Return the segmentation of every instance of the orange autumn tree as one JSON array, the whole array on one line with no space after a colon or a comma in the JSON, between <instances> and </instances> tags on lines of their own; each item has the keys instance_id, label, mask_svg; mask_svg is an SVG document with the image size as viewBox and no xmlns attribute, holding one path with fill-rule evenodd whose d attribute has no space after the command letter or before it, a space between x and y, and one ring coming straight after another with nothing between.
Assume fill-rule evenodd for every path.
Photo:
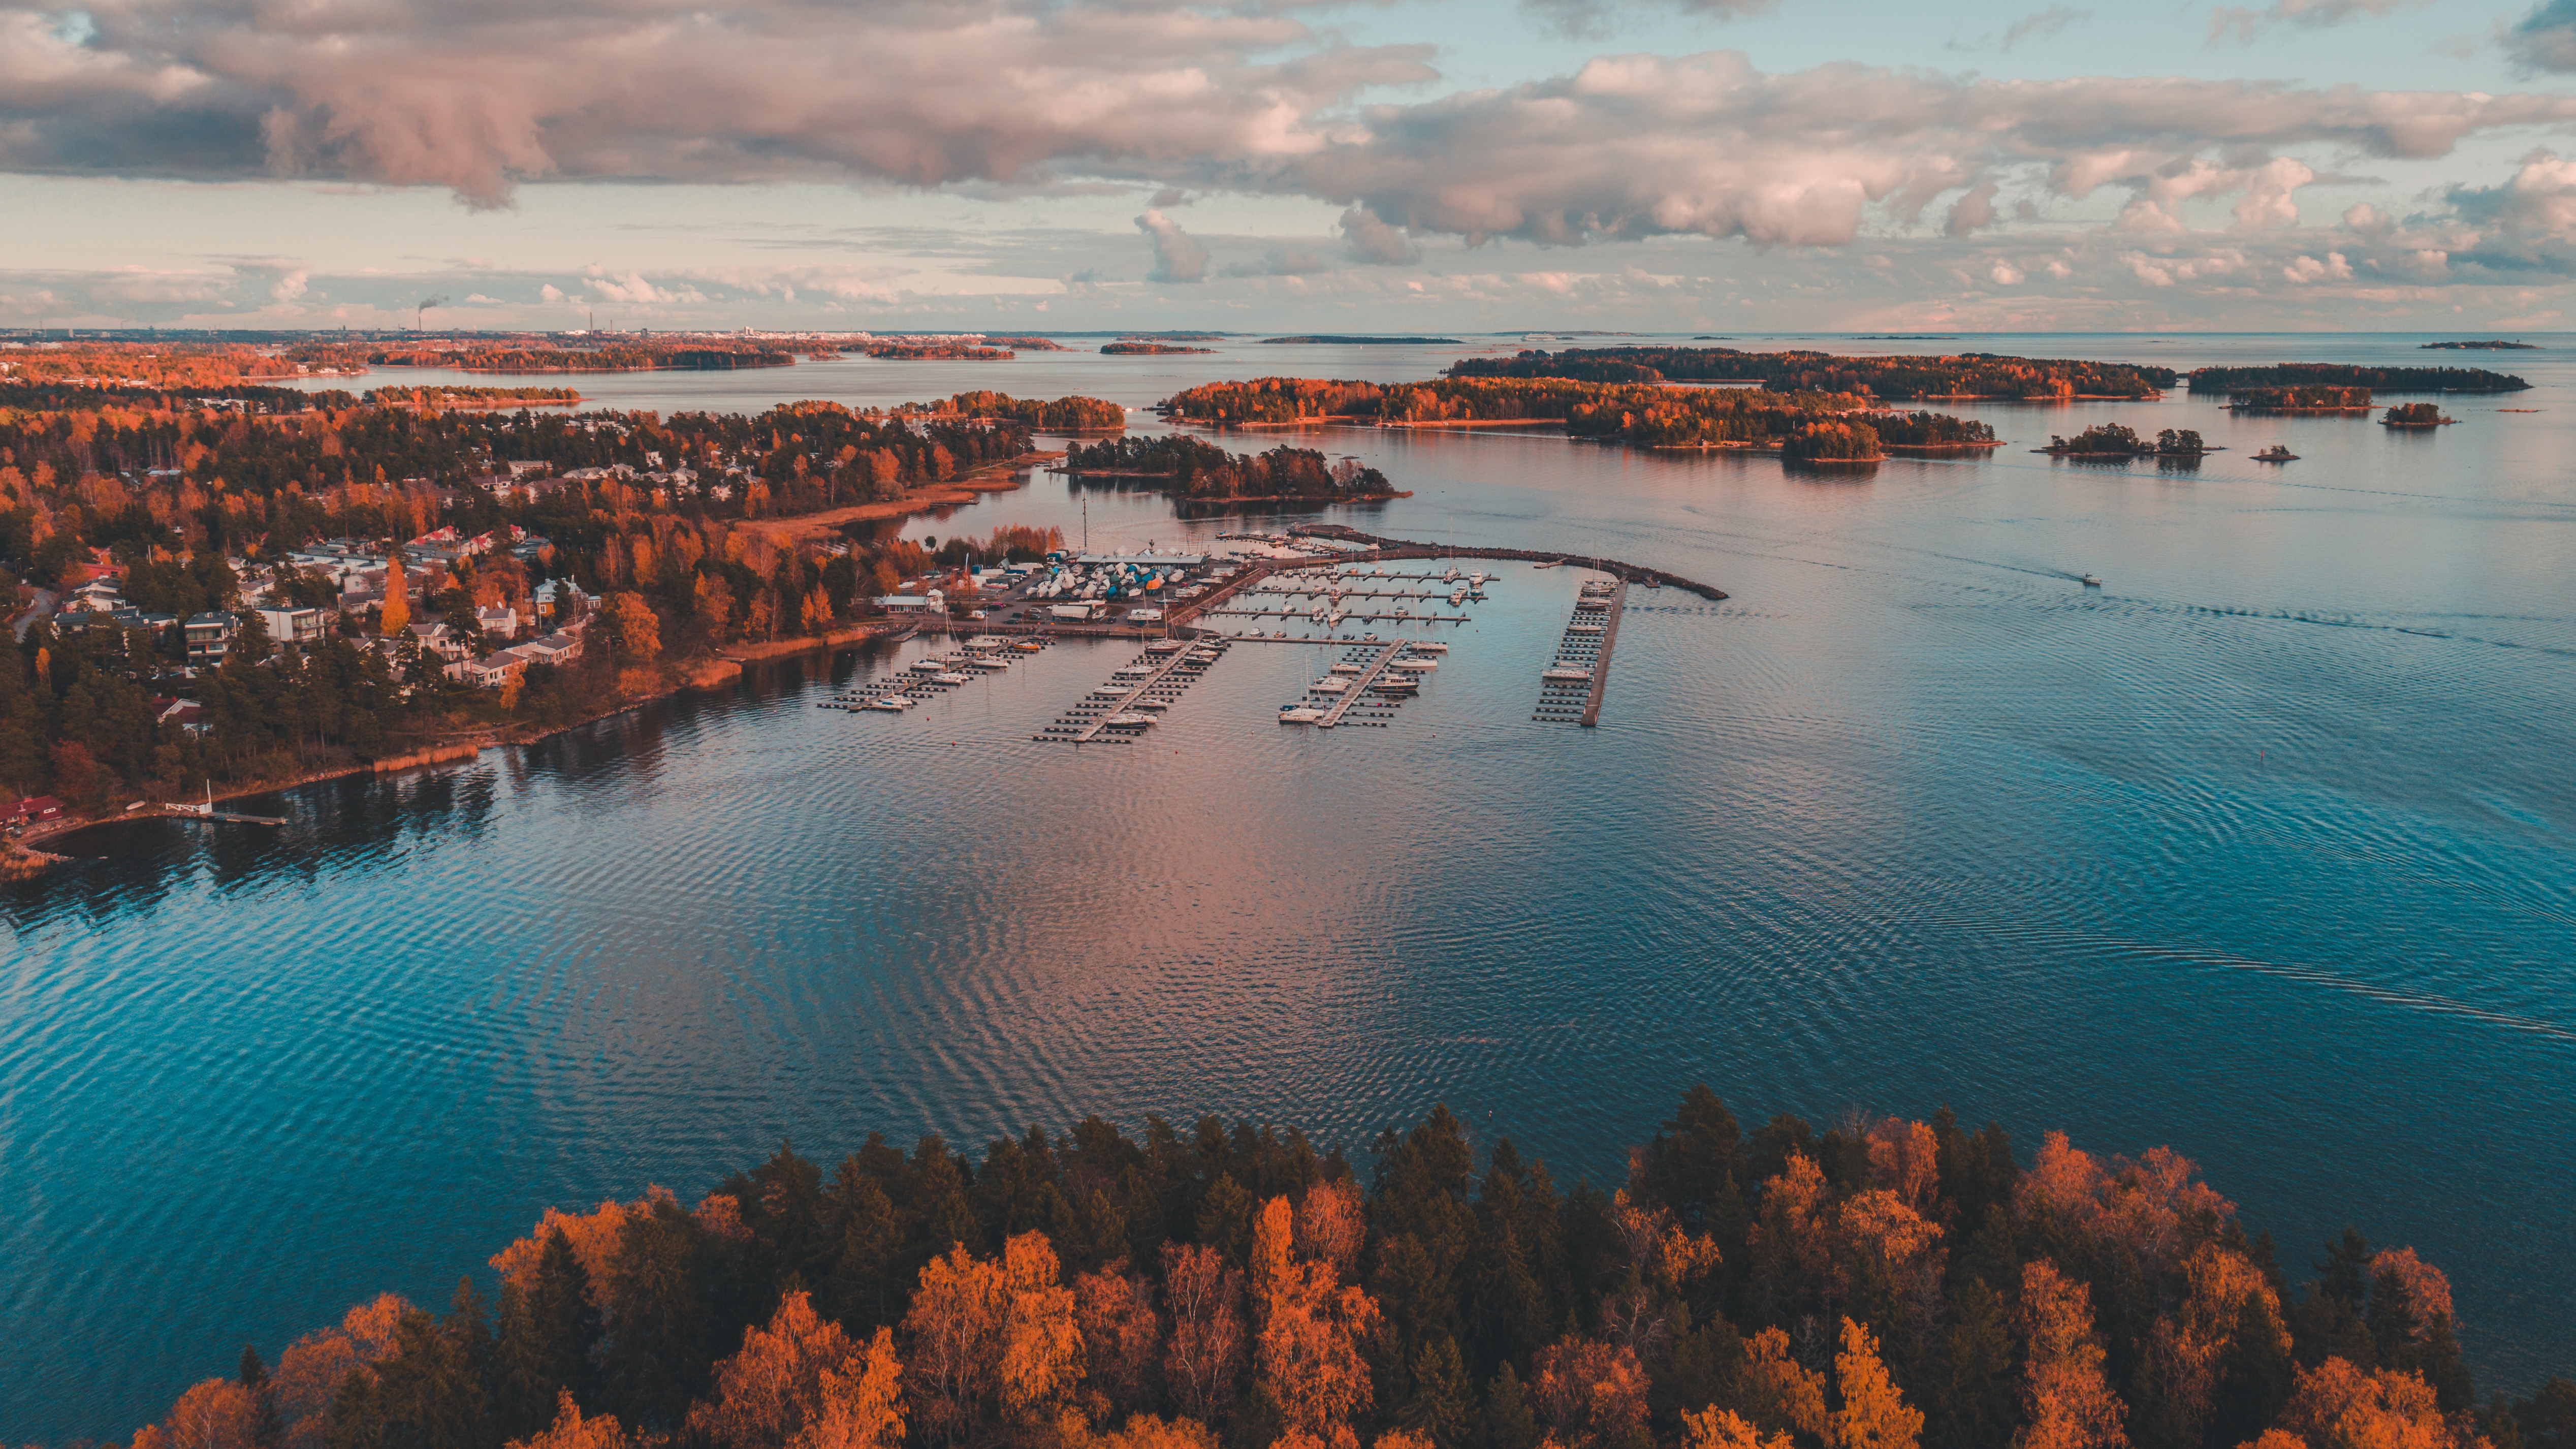
<instances>
[{"instance_id":1,"label":"orange autumn tree","mask_svg":"<svg viewBox=\"0 0 2576 1449\"><path fill-rule=\"evenodd\" d=\"M1293 1209L1284 1195L1265 1202L1255 1225L1250 1280L1257 1324L1255 1362L1260 1379L1277 1403L1290 1436L1303 1436L1337 1449L1356 1449L1358 1441L1349 1421L1370 1407L1373 1397L1370 1372L1358 1345L1381 1323L1377 1305L1359 1286L1343 1286L1332 1262L1298 1261L1293 1252Z\"/></svg>"},{"instance_id":2,"label":"orange autumn tree","mask_svg":"<svg viewBox=\"0 0 2576 1449\"><path fill-rule=\"evenodd\" d=\"M187 1389L160 1423L143 1427L133 1439L133 1449L256 1449L257 1407L253 1395L242 1383L231 1379L207 1379Z\"/></svg>"},{"instance_id":3,"label":"orange autumn tree","mask_svg":"<svg viewBox=\"0 0 2576 1449\"><path fill-rule=\"evenodd\" d=\"M387 637L397 636L410 625L410 612L400 550L396 549L389 555L385 584L385 598L379 622L379 633Z\"/></svg>"},{"instance_id":4,"label":"orange autumn tree","mask_svg":"<svg viewBox=\"0 0 2576 1449\"><path fill-rule=\"evenodd\" d=\"M1650 1442L1646 1432L1648 1379L1632 1348L1571 1336L1536 1353L1532 1363L1531 1396L1550 1427L1548 1442L1566 1449L1644 1449Z\"/></svg>"},{"instance_id":5,"label":"orange autumn tree","mask_svg":"<svg viewBox=\"0 0 2576 1449\"><path fill-rule=\"evenodd\" d=\"M1752 1420L1735 1419L1748 1435L1765 1428L1784 1441L1788 1430L1815 1437L1831 1449L1915 1449L1925 1421L1923 1413L1907 1404L1878 1354L1877 1341L1866 1327L1846 1317L1841 1325L1841 1349L1834 1363L1840 1406L1830 1401L1824 1374L1806 1369L1790 1356L1788 1334L1777 1328L1766 1329L1747 1342L1743 1379ZM1695 1449L1698 1435L1737 1432L1719 1420L1702 1414L1703 1427L1691 1429Z\"/></svg>"},{"instance_id":6,"label":"orange autumn tree","mask_svg":"<svg viewBox=\"0 0 2576 1449\"><path fill-rule=\"evenodd\" d=\"M2456 1432L2441 1414L2434 1390L2417 1374L2387 1370L2367 1374L2340 1357L2330 1357L2315 1370L2300 1370L2278 1424L2244 1449L2471 1449L2487 1441L2471 1433Z\"/></svg>"},{"instance_id":7,"label":"orange autumn tree","mask_svg":"<svg viewBox=\"0 0 2576 1449\"><path fill-rule=\"evenodd\" d=\"M820 1320L803 1290L787 1293L766 1327L747 1328L741 1350L716 1367L714 1397L691 1406L687 1421L688 1436L727 1449L894 1449L903 1438L902 1368L896 1358L891 1330L881 1328L864 1348L852 1342L838 1325Z\"/></svg>"},{"instance_id":8,"label":"orange autumn tree","mask_svg":"<svg viewBox=\"0 0 2576 1449\"><path fill-rule=\"evenodd\" d=\"M1076 1318L1075 1292L1062 1286L1060 1263L1043 1233L1029 1232L1009 1238L999 1260L976 1259L961 1244L925 1265L903 1325L910 1379L921 1425L932 1438L951 1444L968 1436L991 1405L1026 1421L1054 1406L1078 1380L1084 1363L1084 1342Z\"/></svg>"},{"instance_id":9,"label":"orange autumn tree","mask_svg":"<svg viewBox=\"0 0 2576 1449\"><path fill-rule=\"evenodd\" d=\"M2128 1443L2124 1428L2125 1407L2109 1387L2104 1376L2105 1349L2096 1335L2088 1287L2062 1275L2044 1258L2024 1266L2021 1317L2029 1347L2024 1396L2028 1422L2015 1440L2015 1449L2118 1449Z\"/></svg>"},{"instance_id":10,"label":"orange autumn tree","mask_svg":"<svg viewBox=\"0 0 2576 1449\"><path fill-rule=\"evenodd\" d=\"M1683 1413L1684 1449L1796 1449L1789 1434L1776 1432L1766 1437L1750 1422L1733 1412L1712 1407L1700 1413Z\"/></svg>"},{"instance_id":11,"label":"orange autumn tree","mask_svg":"<svg viewBox=\"0 0 2576 1449\"><path fill-rule=\"evenodd\" d=\"M1226 1265L1220 1253L1208 1246L1165 1243L1161 1251L1171 1328L1162 1367L1172 1396L1185 1412L1203 1421L1212 1420L1233 1401L1246 1365L1247 1339L1244 1318L1244 1274Z\"/></svg>"},{"instance_id":12,"label":"orange autumn tree","mask_svg":"<svg viewBox=\"0 0 2576 1449\"><path fill-rule=\"evenodd\" d=\"M630 1449L635 1442L613 1415L584 1417L569 1391L559 1389L557 1415L551 1426L524 1440L512 1441L508 1449Z\"/></svg>"},{"instance_id":13,"label":"orange autumn tree","mask_svg":"<svg viewBox=\"0 0 2576 1449\"><path fill-rule=\"evenodd\" d=\"M1842 1348L1835 1364L1842 1404L1834 1419L1831 1440L1837 1449L1915 1449L1924 1425L1924 1413L1907 1405L1878 1354L1878 1344L1867 1328L1846 1317L1842 1324Z\"/></svg>"}]
</instances>

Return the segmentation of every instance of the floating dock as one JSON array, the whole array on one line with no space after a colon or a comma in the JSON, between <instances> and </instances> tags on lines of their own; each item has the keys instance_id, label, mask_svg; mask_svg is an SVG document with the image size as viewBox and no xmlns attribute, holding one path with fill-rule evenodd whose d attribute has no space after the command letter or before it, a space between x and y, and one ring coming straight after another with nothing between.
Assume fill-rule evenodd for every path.
<instances>
[{"instance_id":1,"label":"floating dock","mask_svg":"<svg viewBox=\"0 0 2576 1449\"><path fill-rule=\"evenodd\" d=\"M1222 655L1227 643L1222 638L1153 644L1129 664L1112 673L1111 680L1068 708L1055 724L1032 736L1033 741L1070 743L1133 742L1153 721L1151 715L1176 703L1182 690L1199 679Z\"/></svg>"},{"instance_id":2,"label":"floating dock","mask_svg":"<svg viewBox=\"0 0 2576 1449\"><path fill-rule=\"evenodd\" d=\"M1534 720L1578 723L1589 728L1598 724L1616 634L1628 587L1624 580L1587 582L1578 598L1552 663L1541 672L1541 696L1533 716Z\"/></svg>"}]
</instances>

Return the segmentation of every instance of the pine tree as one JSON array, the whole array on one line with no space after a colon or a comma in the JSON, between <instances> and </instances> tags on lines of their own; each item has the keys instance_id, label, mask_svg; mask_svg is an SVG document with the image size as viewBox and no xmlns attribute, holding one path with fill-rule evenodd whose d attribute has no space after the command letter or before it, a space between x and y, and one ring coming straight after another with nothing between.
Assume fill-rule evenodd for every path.
<instances>
[{"instance_id":1,"label":"pine tree","mask_svg":"<svg viewBox=\"0 0 2576 1449\"><path fill-rule=\"evenodd\" d=\"M593 1401L596 1390L592 1356L601 1334L601 1320L591 1296L590 1280L562 1229L549 1232L533 1271L523 1273L523 1281L505 1284L501 1328L496 1352L500 1429L505 1438L520 1439L545 1428L554 1418L559 1392L570 1391L577 1401Z\"/></svg>"},{"instance_id":2,"label":"pine tree","mask_svg":"<svg viewBox=\"0 0 2576 1449\"><path fill-rule=\"evenodd\" d=\"M1542 1439L1542 1431L1525 1391L1511 1365L1506 1363L1498 1371L1487 1392L1484 1419L1484 1440L1486 1449L1536 1449Z\"/></svg>"},{"instance_id":3,"label":"pine tree","mask_svg":"<svg viewBox=\"0 0 2576 1449\"><path fill-rule=\"evenodd\" d=\"M245 1343L239 1365L239 1376L242 1387L251 1396L253 1407L252 1449L276 1449L283 1439L283 1431L266 1369L254 1346Z\"/></svg>"}]
</instances>

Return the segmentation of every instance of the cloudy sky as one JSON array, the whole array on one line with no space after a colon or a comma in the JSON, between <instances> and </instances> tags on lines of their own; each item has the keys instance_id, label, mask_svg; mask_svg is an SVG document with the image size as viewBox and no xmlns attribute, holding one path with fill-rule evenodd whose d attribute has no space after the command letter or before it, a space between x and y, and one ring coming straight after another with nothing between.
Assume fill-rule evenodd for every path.
<instances>
[{"instance_id":1,"label":"cloudy sky","mask_svg":"<svg viewBox=\"0 0 2576 1449\"><path fill-rule=\"evenodd\" d=\"M2247 4L1924 4L1919 0L1206 0L111 0L70 9L0 1L0 325L370 326L414 319L452 327L735 326L939 331L1203 327L1236 330L2554 330L2576 313L2576 0L2260 0Z\"/></svg>"}]
</instances>

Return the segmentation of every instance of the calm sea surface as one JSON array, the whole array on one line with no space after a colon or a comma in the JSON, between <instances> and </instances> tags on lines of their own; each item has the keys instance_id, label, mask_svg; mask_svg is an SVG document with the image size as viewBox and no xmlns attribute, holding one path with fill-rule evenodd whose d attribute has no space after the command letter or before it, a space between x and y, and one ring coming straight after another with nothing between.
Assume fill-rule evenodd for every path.
<instances>
[{"instance_id":1,"label":"calm sea surface","mask_svg":"<svg viewBox=\"0 0 2576 1449\"><path fill-rule=\"evenodd\" d=\"M463 767L269 798L286 830L144 822L74 837L91 862L0 897L0 1440L122 1435L254 1341L266 1353L383 1288L432 1303L548 1206L707 1184L787 1139L829 1163L872 1129L966 1140L1100 1114L1238 1114L1352 1143L1438 1103L1598 1181L1696 1079L1753 1116L1937 1109L2111 1151L2172 1144L2279 1240L2294 1275L2345 1222L2449 1270L2483 1388L2522 1388L2576 1360L2576 680L2576 352L2423 354L2409 337L2119 337L1895 343L1747 338L1748 346L1949 348L2190 364L2287 358L2502 366L2540 385L2515 397L2449 399L2458 426L2403 436L2358 419L2233 420L2206 400L1977 409L2019 444L1980 461L1891 462L1864 476L1789 476L1770 458L1638 454L1539 436L1307 435L1414 491L1348 520L1401 537L1595 551L1710 581L1732 599L1635 591L1598 730L1532 722L1529 707L1578 578L1511 565L1426 692L1383 729L1287 730L1271 716L1330 660L1312 646L1239 646L1138 746L1073 750L1029 737L1132 652L1109 643L1058 647L899 719L813 708L835 683L914 657L921 644L766 668L729 696L674 701ZM580 379L604 406L749 410L800 396L882 404L980 386L1147 404L1192 381L1269 372L1412 379L1471 349L1227 346L1214 358L1027 355L1007 365L832 363L753 373ZM2023 449L2103 420L2196 428L2226 448L2192 472L2057 463ZM1059 478L906 526L917 535L1087 520ZM1203 542L1242 523L1179 521L1160 500L1093 495L1092 544ZM2304 460L2270 469L2245 455L2278 439Z\"/></svg>"}]
</instances>

